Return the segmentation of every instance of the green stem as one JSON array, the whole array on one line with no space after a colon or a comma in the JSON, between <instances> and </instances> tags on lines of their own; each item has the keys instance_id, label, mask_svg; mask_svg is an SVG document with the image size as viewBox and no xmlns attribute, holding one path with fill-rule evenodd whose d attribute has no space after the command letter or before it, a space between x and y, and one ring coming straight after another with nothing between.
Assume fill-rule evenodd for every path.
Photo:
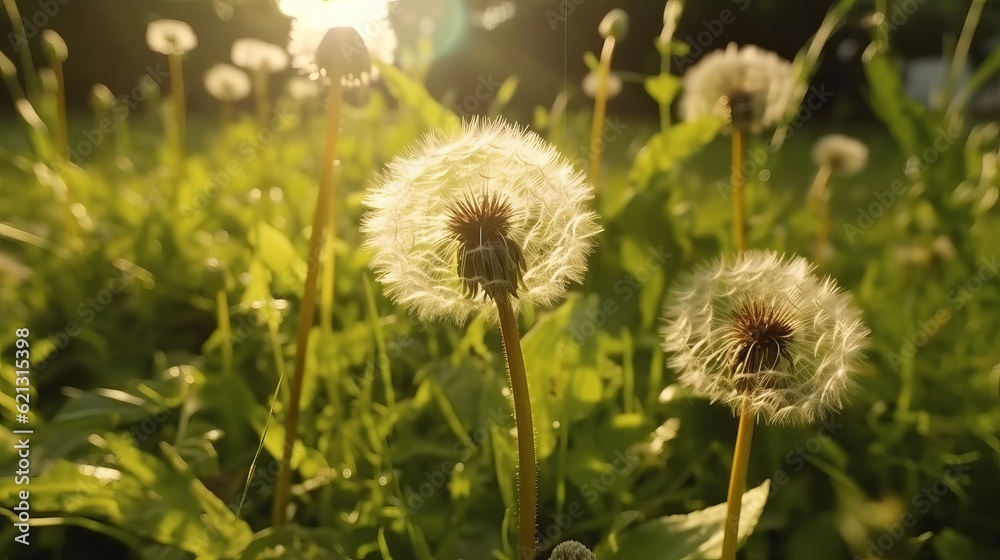
<instances>
[{"instance_id":1,"label":"green stem","mask_svg":"<svg viewBox=\"0 0 1000 560\"><path fill-rule=\"evenodd\" d=\"M742 497L745 489L749 458L754 426L754 415L745 405L741 412L727 499L727 513L724 530L724 536L721 560L735 560L736 556L738 540L738 532L742 503Z\"/></svg>"},{"instance_id":2,"label":"green stem","mask_svg":"<svg viewBox=\"0 0 1000 560\"><path fill-rule=\"evenodd\" d=\"M509 301L497 301L501 333L509 373L514 405L518 452L519 531L518 550L518 558L522 560L534 560L536 545L536 517L537 501L535 445L529 391L516 319Z\"/></svg>"},{"instance_id":3,"label":"green stem","mask_svg":"<svg viewBox=\"0 0 1000 560\"><path fill-rule=\"evenodd\" d=\"M595 97L594 110L589 150L590 163L589 167L588 180L596 188L601 168L601 158L603 146L602 134L603 134L610 75L611 61L615 45L615 39L610 36L605 39L600 62L597 91Z\"/></svg>"},{"instance_id":4,"label":"green stem","mask_svg":"<svg viewBox=\"0 0 1000 560\"><path fill-rule=\"evenodd\" d=\"M176 140L176 149L178 161L183 160L185 149L186 128L185 117L185 100L183 70L181 55L172 53L168 55L168 64L170 73L172 101L173 101Z\"/></svg>"},{"instance_id":5,"label":"green stem","mask_svg":"<svg viewBox=\"0 0 1000 560\"><path fill-rule=\"evenodd\" d=\"M983 10L985 0L973 0L968 12L958 41L941 96L942 104L952 101L955 96L953 95L966 63L971 44ZM954 102L947 110L949 118L954 116L953 112Z\"/></svg>"},{"instance_id":6,"label":"green stem","mask_svg":"<svg viewBox=\"0 0 1000 560\"><path fill-rule=\"evenodd\" d=\"M734 125L732 132L731 177L731 184L733 197L734 229L734 237L738 251L743 252L747 249L745 206L745 180L742 169L744 150L744 133Z\"/></svg>"},{"instance_id":7,"label":"green stem","mask_svg":"<svg viewBox=\"0 0 1000 560\"><path fill-rule=\"evenodd\" d=\"M55 134L56 147L63 162L67 162L69 158L68 133L65 94L65 83L63 67L61 62L54 60L50 66L56 77L56 102L57 120Z\"/></svg>"},{"instance_id":8,"label":"green stem","mask_svg":"<svg viewBox=\"0 0 1000 560\"><path fill-rule=\"evenodd\" d=\"M13 46L21 59L21 71L24 76L25 88L28 100L37 104L40 87L31 54L26 31L15 0L3 0L4 4L15 38Z\"/></svg>"},{"instance_id":9,"label":"green stem","mask_svg":"<svg viewBox=\"0 0 1000 560\"><path fill-rule=\"evenodd\" d=\"M222 335L221 351L223 368L223 373L230 376L233 372L233 353L230 316L227 295L224 289L219 289L216 294L217 320L219 330Z\"/></svg>"},{"instance_id":10,"label":"green stem","mask_svg":"<svg viewBox=\"0 0 1000 560\"><path fill-rule=\"evenodd\" d=\"M298 437L299 410L309 336L313 323L316 301L318 266L323 236L329 217L333 168L338 146L342 99L342 87L338 80L331 80L329 88L325 145L321 168L321 176L309 243L308 266L297 331L296 352L288 408L285 418L285 439L279 476L276 487L272 511L273 526L285 524L292 477L291 460L293 447Z\"/></svg>"}]
</instances>

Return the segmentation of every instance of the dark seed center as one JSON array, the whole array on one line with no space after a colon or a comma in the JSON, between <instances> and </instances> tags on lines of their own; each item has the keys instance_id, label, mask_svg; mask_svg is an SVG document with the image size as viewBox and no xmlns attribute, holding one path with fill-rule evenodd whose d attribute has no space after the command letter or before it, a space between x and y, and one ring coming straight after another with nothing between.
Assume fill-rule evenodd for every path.
<instances>
[{"instance_id":1,"label":"dark seed center","mask_svg":"<svg viewBox=\"0 0 1000 560\"><path fill-rule=\"evenodd\" d=\"M478 199L468 196L450 209L448 227L459 243L457 258L457 270L462 281L463 291L468 297L475 298L482 292L497 303L505 303L517 295L517 289L522 283L526 266L522 249L509 233L514 212L508 201L493 195L487 195Z\"/></svg>"},{"instance_id":2,"label":"dark seed center","mask_svg":"<svg viewBox=\"0 0 1000 560\"><path fill-rule=\"evenodd\" d=\"M744 131L749 130L754 120L754 109L751 95L745 92L739 91L733 93L729 96L728 101L732 123L734 127Z\"/></svg>"},{"instance_id":3,"label":"dark seed center","mask_svg":"<svg viewBox=\"0 0 1000 560\"><path fill-rule=\"evenodd\" d=\"M733 357L732 368L734 374L741 374L739 386L740 390L748 390L757 385L747 374L755 374L777 369L782 359L790 360L789 347L794 335L794 328L787 315L774 307L755 304L749 304L738 308L733 326L732 333L736 340L738 349Z\"/></svg>"}]
</instances>

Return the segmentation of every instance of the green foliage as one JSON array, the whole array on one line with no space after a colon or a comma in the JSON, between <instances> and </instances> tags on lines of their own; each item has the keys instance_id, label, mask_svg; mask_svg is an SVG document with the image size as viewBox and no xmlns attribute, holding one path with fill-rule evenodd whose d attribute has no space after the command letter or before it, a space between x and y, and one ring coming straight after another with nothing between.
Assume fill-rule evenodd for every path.
<instances>
[{"instance_id":1,"label":"green foliage","mask_svg":"<svg viewBox=\"0 0 1000 560\"><path fill-rule=\"evenodd\" d=\"M245 115L225 127L192 119L192 152L179 164L162 139L157 97L135 111L78 166L58 161L47 111L20 95L18 128L5 128L0 169L0 405L7 419L17 414L14 330L31 329L32 529L34 558L57 557L91 542L115 542L123 558L512 558L516 507L516 445L499 334L484 319L462 326L420 322L380 294L358 232L365 186L386 162L427 130L455 128L461 121L400 68L379 66L389 97L374 88L344 110L339 160L332 340L316 326L309 339L300 436L292 451L294 523L270 527L270 504L281 455L296 323L299 314L309 225L315 202L323 119L317 107L280 99L267 136ZM743 512L744 557L837 559L881 552L888 558L980 559L995 551L1000 440L997 260L1000 127L927 110L905 95L887 45L865 60L872 108L885 126L863 131L874 157L859 177L831 179L832 255L825 270L853 294L873 334L859 389L843 412L821 427L757 427ZM539 455L539 531L542 556L567 539L590 544L600 558L698 559L718 554L735 423L729 412L684 392L659 347L658 316L676 276L729 248L728 146L717 118L670 124L633 123L607 145L606 175L594 204L604 226L584 284L553 310L528 310L521 320ZM777 148L751 141L748 195L751 246L813 255L816 219L802 204L814 172L807 152L821 125L785 122L788 141ZM579 154L590 125L588 115L564 107L538 111L536 121L567 154ZM797 60L809 75L832 28L854 3L842 0ZM681 88L681 79L662 72L641 82L652 99L668 109ZM0 427L0 469L15 472L17 436L9 422ZM1 512L14 522L20 487L9 476L0 481ZM501 85L489 110L500 114L519 88L515 77ZM0 552L14 555L16 527L0 530ZM218 291L227 297L230 326L218 325ZM979 87L999 65L992 55L973 80ZM233 348L232 374L222 366L225 345ZM888 550L869 549L891 537Z\"/></svg>"}]
</instances>

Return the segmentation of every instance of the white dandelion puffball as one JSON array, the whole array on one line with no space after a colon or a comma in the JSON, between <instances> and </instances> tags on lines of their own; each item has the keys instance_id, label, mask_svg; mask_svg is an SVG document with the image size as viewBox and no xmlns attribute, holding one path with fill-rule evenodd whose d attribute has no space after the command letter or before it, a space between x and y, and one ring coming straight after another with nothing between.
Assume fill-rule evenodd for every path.
<instances>
[{"instance_id":1,"label":"white dandelion puffball","mask_svg":"<svg viewBox=\"0 0 1000 560\"><path fill-rule=\"evenodd\" d=\"M600 231L595 214L586 208L594 192L568 160L535 133L499 120L473 120L454 133L431 133L414 149L392 160L364 201L367 211L362 225L367 247L374 251L372 266L390 297L425 319L451 318L462 324L470 314L481 313L496 321L498 304L509 303L516 312L523 303L549 307L564 295L568 283L582 281L594 236Z\"/></svg>"},{"instance_id":2,"label":"white dandelion puffball","mask_svg":"<svg viewBox=\"0 0 1000 560\"><path fill-rule=\"evenodd\" d=\"M678 373L680 382L696 393L728 405L735 411L761 415L770 423L812 422L840 409L863 357L862 352L867 345L868 330L862 322L861 313L851 305L849 294L838 288L832 279L815 277L812 265L802 257L785 258L769 251L749 251L734 259L722 259L689 274L677 284L664 309L663 348L670 356L669 363Z\"/></svg>"},{"instance_id":3,"label":"white dandelion puffball","mask_svg":"<svg viewBox=\"0 0 1000 560\"><path fill-rule=\"evenodd\" d=\"M734 43L730 43L725 50L718 50L706 55L688 70L683 77L684 93L679 105L683 120L689 120L710 114L717 115L744 132L757 133L777 123L786 112L794 83L793 75L790 63L772 52L750 45L740 48Z\"/></svg>"},{"instance_id":4,"label":"white dandelion puffball","mask_svg":"<svg viewBox=\"0 0 1000 560\"><path fill-rule=\"evenodd\" d=\"M216 99L220 101L231 102L239 101L247 97L251 90L251 80L243 70L228 64L221 63L213 66L205 73L204 82L206 90Z\"/></svg>"},{"instance_id":5,"label":"white dandelion puffball","mask_svg":"<svg viewBox=\"0 0 1000 560\"><path fill-rule=\"evenodd\" d=\"M584 78L582 84L582 88L584 92L588 97L595 98L597 93L599 78L599 73L596 71L590 71ZM621 92L623 85L621 78L614 72L610 72L608 80L607 100L613 99Z\"/></svg>"},{"instance_id":6,"label":"white dandelion puffball","mask_svg":"<svg viewBox=\"0 0 1000 560\"><path fill-rule=\"evenodd\" d=\"M834 171L847 175L853 175L865 169L869 152L867 147L862 141L840 134L829 134L821 137L814 143L811 153L814 162L821 167L829 167Z\"/></svg>"},{"instance_id":7,"label":"white dandelion puffball","mask_svg":"<svg viewBox=\"0 0 1000 560\"><path fill-rule=\"evenodd\" d=\"M316 62L316 53L328 30L339 27L352 27L358 31L372 60L390 64L394 62L398 43L396 34L391 25L389 17L392 2L387 0L279 0L279 9L292 18L288 47L293 66L310 74L319 74L320 68ZM377 76L373 68L372 75Z\"/></svg>"},{"instance_id":8,"label":"white dandelion puffball","mask_svg":"<svg viewBox=\"0 0 1000 560\"><path fill-rule=\"evenodd\" d=\"M231 51L232 60L237 65L255 71L261 71L272 73L287 69L289 62L288 54L282 47L254 38L237 39L233 44Z\"/></svg>"},{"instance_id":9,"label":"white dandelion puffball","mask_svg":"<svg viewBox=\"0 0 1000 560\"><path fill-rule=\"evenodd\" d=\"M146 35L147 45L153 51L169 55L182 55L194 49L198 43L197 37L190 25L182 21L167 19L161 19L149 23Z\"/></svg>"}]
</instances>

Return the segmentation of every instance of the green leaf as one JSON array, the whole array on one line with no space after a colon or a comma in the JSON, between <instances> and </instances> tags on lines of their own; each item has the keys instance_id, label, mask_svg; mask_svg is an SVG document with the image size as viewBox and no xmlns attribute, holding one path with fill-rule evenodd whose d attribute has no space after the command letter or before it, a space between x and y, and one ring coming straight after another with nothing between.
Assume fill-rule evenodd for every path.
<instances>
[{"instance_id":1,"label":"green leaf","mask_svg":"<svg viewBox=\"0 0 1000 560\"><path fill-rule=\"evenodd\" d=\"M618 548L614 551L610 545L603 545L594 552L602 560L630 560L640 558L651 560L692 560L716 558L720 556L723 537L723 524L725 520L727 504L721 503L705 509L685 514L667 516L642 524L617 536ZM742 544L753 531L761 515L768 496L770 480L743 494L739 531L739 540Z\"/></svg>"},{"instance_id":2,"label":"green leaf","mask_svg":"<svg viewBox=\"0 0 1000 560\"><path fill-rule=\"evenodd\" d=\"M306 268L305 261L297 252L293 244L281 231L266 223L259 223L258 230L259 256L264 265L273 273L277 288L297 293L301 292L304 284Z\"/></svg>"},{"instance_id":3,"label":"green leaf","mask_svg":"<svg viewBox=\"0 0 1000 560\"><path fill-rule=\"evenodd\" d=\"M413 80L400 69L390 65L378 63L378 67L383 81L393 95L402 103L414 109L425 125L446 130L453 130L459 128L461 124L460 119L453 113L438 103L422 85Z\"/></svg>"},{"instance_id":4,"label":"green leaf","mask_svg":"<svg viewBox=\"0 0 1000 560\"><path fill-rule=\"evenodd\" d=\"M644 86L646 91L658 104L665 105L671 104L681 88L681 79L675 76L663 73L647 78L644 82Z\"/></svg>"},{"instance_id":5,"label":"green leaf","mask_svg":"<svg viewBox=\"0 0 1000 560\"><path fill-rule=\"evenodd\" d=\"M930 120L926 109L918 102L907 96L898 71L892 65L887 55L883 53L876 53L863 65L870 88L870 103L874 111L890 130L890 132L906 153L917 154L925 147L930 145Z\"/></svg>"},{"instance_id":6,"label":"green leaf","mask_svg":"<svg viewBox=\"0 0 1000 560\"><path fill-rule=\"evenodd\" d=\"M641 188L646 187L656 175L667 172L702 149L716 137L723 125L722 119L710 115L693 120L680 123L665 131L654 134L637 155L629 176L630 180Z\"/></svg>"},{"instance_id":7,"label":"green leaf","mask_svg":"<svg viewBox=\"0 0 1000 560\"><path fill-rule=\"evenodd\" d=\"M509 103L514 95L519 84L519 78L516 76L509 76L499 87L491 105L489 112L492 115L500 115Z\"/></svg>"}]
</instances>

